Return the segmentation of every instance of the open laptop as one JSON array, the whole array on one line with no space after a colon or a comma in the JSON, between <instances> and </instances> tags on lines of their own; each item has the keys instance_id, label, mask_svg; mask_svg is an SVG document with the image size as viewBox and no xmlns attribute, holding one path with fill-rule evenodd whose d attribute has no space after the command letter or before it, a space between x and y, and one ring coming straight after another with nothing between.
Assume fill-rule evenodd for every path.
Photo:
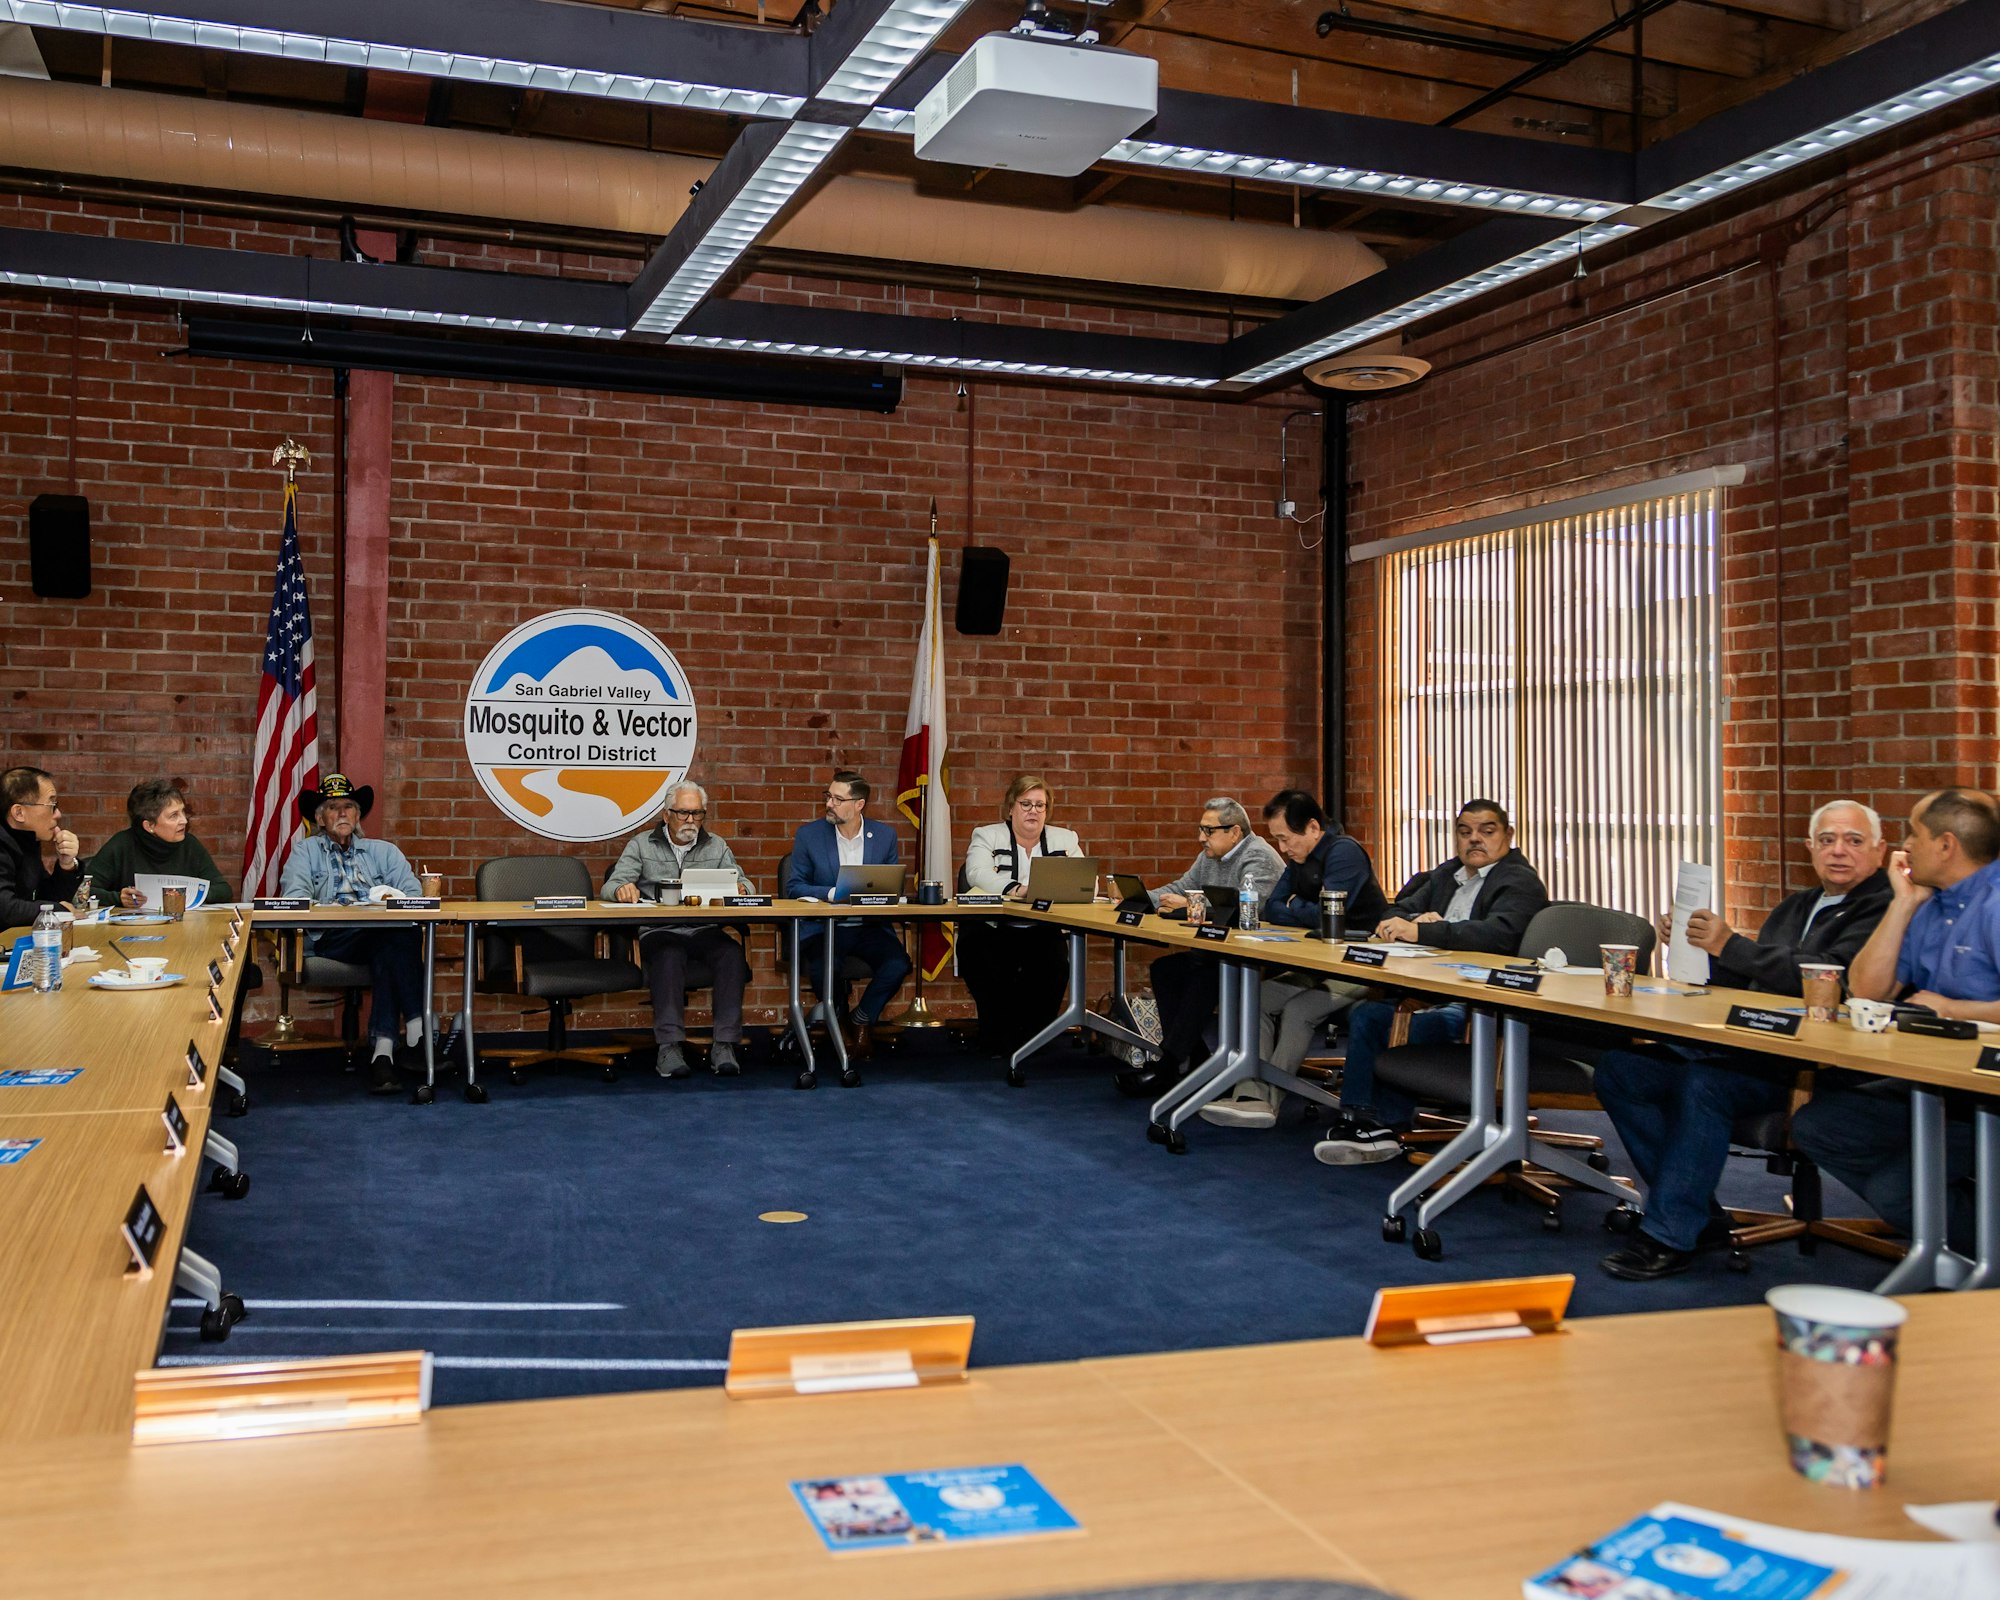
<instances>
[{"instance_id":1,"label":"open laptop","mask_svg":"<svg viewBox=\"0 0 2000 1600\"><path fill-rule=\"evenodd\" d=\"M1031 900L1047 900L1054 904L1088 904L1093 901L1100 864L1099 858L1059 856L1036 856L1032 858L1025 898Z\"/></svg>"},{"instance_id":2,"label":"open laptop","mask_svg":"<svg viewBox=\"0 0 2000 1600\"><path fill-rule=\"evenodd\" d=\"M839 867L837 881L829 898L835 902L844 901L856 894L901 894L908 870L899 864L848 865Z\"/></svg>"},{"instance_id":3,"label":"open laptop","mask_svg":"<svg viewBox=\"0 0 2000 1600\"><path fill-rule=\"evenodd\" d=\"M739 877L734 870L715 868L696 868L684 870L681 883L683 897L698 896L707 904L721 898L738 895L741 891Z\"/></svg>"}]
</instances>

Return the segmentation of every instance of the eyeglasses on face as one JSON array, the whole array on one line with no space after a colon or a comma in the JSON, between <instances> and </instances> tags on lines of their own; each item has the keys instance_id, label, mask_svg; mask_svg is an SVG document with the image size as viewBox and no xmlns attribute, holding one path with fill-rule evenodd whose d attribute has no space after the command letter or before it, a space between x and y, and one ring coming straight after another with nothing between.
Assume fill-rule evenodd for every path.
<instances>
[{"instance_id":1,"label":"eyeglasses on face","mask_svg":"<svg viewBox=\"0 0 2000 1600\"><path fill-rule=\"evenodd\" d=\"M20 807L24 809L48 808L53 809L58 809L58 801L53 799L17 802Z\"/></svg>"},{"instance_id":2,"label":"eyeglasses on face","mask_svg":"<svg viewBox=\"0 0 2000 1600\"><path fill-rule=\"evenodd\" d=\"M706 817L706 809L693 809L669 808L668 814L673 817L685 820L699 820Z\"/></svg>"},{"instance_id":3,"label":"eyeglasses on face","mask_svg":"<svg viewBox=\"0 0 2000 1600\"><path fill-rule=\"evenodd\" d=\"M852 803L860 799L860 796L838 794L828 791L824 797L826 803L835 805Z\"/></svg>"},{"instance_id":4,"label":"eyeglasses on face","mask_svg":"<svg viewBox=\"0 0 2000 1600\"><path fill-rule=\"evenodd\" d=\"M1197 824L1198 832L1205 838L1221 833L1236 831L1237 824L1220 824L1216 825L1202 824Z\"/></svg>"},{"instance_id":5,"label":"eyeglasses on face","mask_svg":"<svg viewBox=\"0 0 2000 1600\"><path fill-rule=\"evenodd\" d=\"M1039 800L1021 799L1016 802L1017 808L1026 811L1046 811L1048 807L1048 800Z\"/></svg>"}]
</instances>

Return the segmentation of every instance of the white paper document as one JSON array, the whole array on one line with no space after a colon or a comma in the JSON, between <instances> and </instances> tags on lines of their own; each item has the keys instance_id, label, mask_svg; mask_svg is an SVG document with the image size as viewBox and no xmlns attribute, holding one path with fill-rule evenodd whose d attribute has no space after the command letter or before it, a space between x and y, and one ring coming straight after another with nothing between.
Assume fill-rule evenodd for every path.
<instances>
[{"instance_id":1,"label":"white paper document","mask_svg":"<svg viewBox=\"0 0 2000 1600\"><path fill-rule=\"evenodd\" d=\"M192 910L205 903L209 886L207 880L175 875L159 875L139 873L134 876L134 886L142 897L143 910L156 913L163 908L163 890L170 887L179 887L186 891L186 910Z\"/></svg>"},{"instance_id":2,"label":"white paper document","mask_svg":"<svg viewBox=\"0 0 2000 1600\"><path fill-rule=\"evenodd\" d=\"M1989 1600L2000 1591L2000 1545L1907 1540L1878 1540L1812 1533L1758 1523L1670 1502L1655 1509L1654 1515L1683 1517L1719 1527L1775 1553L1842 1569L1846 1578L1830 1595L1828 1600Z\"/></svg>"},{"instance_id":3,"label":"white paper document","mask_svg":"<svg viewBox=\"0 0 2000 1600\"><path fill-rule=\"evenodd\" d=\"M1710 959L1707 952L1689 943L1687 936L1688 923L1693 911L1713 908L1714 870L1705 865L1682 861L1677 870L1670 931L1668 976L1675 980L1693 984L1706 984L1710 977Z\"/></svg>"}]
</instances>

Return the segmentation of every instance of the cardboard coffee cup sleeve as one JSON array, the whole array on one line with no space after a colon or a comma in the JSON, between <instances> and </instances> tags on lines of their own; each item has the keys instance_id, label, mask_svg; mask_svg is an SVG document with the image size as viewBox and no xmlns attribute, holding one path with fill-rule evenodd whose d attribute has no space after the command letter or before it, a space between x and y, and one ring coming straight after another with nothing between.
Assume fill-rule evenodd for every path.
<instances>
[{"instance_id":1,"label":"cardboard coffee cup sleeve","mask_svg":"<svg viewBox=\"0 0 2000 1600\"><path fill-rule=\"evenodd\" d=\"M1887 1445L1893 1399L1895 1367L1892 1363L1857 1366L1835 1361L1819 1361L1782 1351L1779 1357L1782 1418L1787 1432L1827 1445L1879 1450Z\"/></svg>"}]
</instances>

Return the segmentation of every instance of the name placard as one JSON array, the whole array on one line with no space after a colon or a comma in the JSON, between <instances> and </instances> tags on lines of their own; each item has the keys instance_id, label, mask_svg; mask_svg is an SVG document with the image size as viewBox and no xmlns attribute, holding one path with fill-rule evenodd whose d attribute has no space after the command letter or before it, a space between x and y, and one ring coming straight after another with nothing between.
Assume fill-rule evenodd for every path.
<instances>
[{"instance_id":1,"label":"name placard","mask_svg":"<svg viewBox=\"0 0 2000 1600\"><path fill-rule=\"evenodd\" d=\"M165 1229L164 1220L142 1183L120 1227L120 1232L132 1255L132 1268L141 1278L150 1276Z\"/></svg>"},{"instance_id":2,"label":"name placard","mask_svg":"<svg viewBox=\"0 0 2000 1600\"><path fill-rule=\"evenodd\" d=\"M829 1393L846 1390L912 1387L964 1381L974 1323L969 1315L931 1318L733 1330L724 1389L730 1399Z\"/></svg>"},{"instance_id":3,"label":"name placard","mask_svg":"<svg viewBox=\"0 0 2000 1600\"><path fill-rule=\"evenodd\" d=\"M1033 900L1031 909L1037 912L1045 912L1051 910L1054 902L1050 899L1045 898Z\"/></svg>"},{"instance_id":4,"label":"name placard","mask_svg":"<svg viewBox=\"0 0 2000 1600\"><path fill-rule=\"evenodd\" d=\"M216 960L211 959L208 965L208 974L211 984L219 985L223 977L222 969Z\"/></svg>"},{"instance_id":5,"label":"name placard","mask_svg":"<svg viewBox=\"0 0 2000 1600\"><path fill-rule=\"evenodd\" d=\"M1376 1295L1362 1336L1376 1346L1444 1345L1526 1338L1559 1330L1575 1283L1571 1274L1532 1277L1379 1289Z\"/></svg>"},{"instance_id":6,"label":"name placard","mask_svg":"<svg viewBox=\"0 0 2000 1600\"><path fill-rule=\"evenodd\" d=\"M885 893L856 893L848 896L844 903L856 906L884 906L896 904L899 896Z\"/></svg>"},{"instance_id":7,"label":"name placard","mask_svg":"<svg viewBox=\"0 0 2000 1600\"><path fill-rule=\"evenodd\" d=\"M185 1152L188 1123L174 1096L170 1092L162 1113L162 1119L168 1135L167 1153L178 1156Z\"/></svg>"},{"instance_id":8,"label":"name placard","mask_svg":"<svg viewBox=\"0 0 2000 1600\"><path fill-rule=\"evenodd\" d=\"M428 1351L401 1351L274 1362L253 1362L180 1369L147 1369L135 1374L133 1444L145 1445L258 1438L419 1422L429 1404L433 1362Z\"/></svg>"},{"instance_id":9,"label":"name placard","mask_svg":"<svg viewBox=\"0 0 2000 1600\"><path fill-rule=\"evenodd\" d=\"M722 897L721 905L730 908L755 908L770 907L773 903L773 897L765 894L756 895L736 895Z\"/></svg>"},{"instance_id":10,"label":"name placard","mask_svg":"<svg viewBox=\"0 0 2000 1600\"><path fill-rule=\"evenodd\" d=\"M307 897L259 897L252 901L253 911L290 913L310 911L313 902Z\"/></svg>"},{"instance_id":11,"label":"name placard","mask_svg":"<svg viewBox=\"0 0 2000 1600\"><path fill-rule=\"evenodd\" d=\"M2000 1047L1987 1047L1982 1049L1974 1064L1974 1071L1991 1075L2000 1075Z\"/></svg>"},{"instance_id":12,"label":"name placard","mask_svg":"<svg viewBox=\"0 0 2000 1600\"><path fill-rule=\"evenodd\" d=\"M954 903L958 905L981 906L996 906L1003 903L1003 896L995 893L967 893L954 896Z\"/></svg>"},{"instance_id":13,"label":"name placard","mask_svg":"<svg viewBox=\"0 0 2000 1600\"><path fill-rule=\"evenodd\" d=\"M190 1040L186 1052L186 1060L190 1075L188 1088L201 1088L205 1081L206 1070L196 1041Z\"/></svg>"},{"instance_id":14,"label":"name placard","mask_svg":"<svg viewBox=\"0 0 2000 1600\"><path fill-rule=\"evenodd\" d=\"M1371 967L1384 967L1388 958L1386 950L1353 945L1347 945L1343 952L1343 960L1350 964Z\"/></svg>"},{"instance_id":15,"label":"name placard","mask_svg":"<svg viewBox=\"0 0 2000 1600\"><path fill-rule=\"evenodd\" d=\"M441 908L441 898L434 896L402 896L382 903L386 909L407 911L424 910L437 910Z\"/></svg>"},{"instance_id":16,"label":"name placard","mask_svg":"<svg viewBox=\"0 0 2000 1600\"><path fill-rule=\"evenodd\" d=\"M212 1024L224 1022L225 1018L217 990L212 986L207 993L207 1000L210 1012L209 1020Z\"/></svg>"},{"instance_id":17,"label":"name placard","mask_svg":"<svg viewBox=\"0 0 2000 1600\"><path fill-rule=\"evenodd\" d=\"M1764 1035L1791 1038L1797 1037L1802 1019L1799 1015L1742 1005L1731 1005L1724 1020L1726 1026Z\"/></svg>"},{"instance_id":18,"label":"name placard","mask_svg":"<svg viewBox=\"0 0 2000 1600\"><path fill-rule=\"evenodd\" d=\"M1194 928L1194 937L1199 940L1212 941L1223 941L1227 939L1230 930L1224 926L1216 924L1200 924Z\"/></svg>"},{"instance_id":19,"label":"name placard","mask_svg":"<svg viewBox=\"0 0 2000 1600\"><path fill-rule=\"evenodd\" d=\"M1537 970L1515 969L1496 969L1487 974L1485 981L1487 987L1517 992L1534 993L1538 991L1544 974Z\"/></svg>"},{"instance_id":20,"label":"name placard","mask_svg":"<svg viewBox=\"0 0 2000 1600\"><path fill-rule=\"evenodd\" d=\"M534 897L532 904L535 910L582 910L587 906L587 896L552 895Z\"/></svg>"},{"instance_id":21,"label":"name placard","mask_svg":"<svg viewBox=\"0 0 2000 1600\"><path fill-rule=\"evenodd\" d=\"M234 938L226 934L223 941L223 960L233 963L236 955L236 944Z\"/></svg>"},{"instance_id":22,"label":"name placard","mask_svg":"<svg viewBox=\"0 0 2000 1600\"><path fill-rule=\"evenodd\" d=\"M1143 913L1136 911L1121 911L1116 914L1116 921L1119 926L1130 927L1139 927L1143 920Z\"/></svg>"}]
</instances>

